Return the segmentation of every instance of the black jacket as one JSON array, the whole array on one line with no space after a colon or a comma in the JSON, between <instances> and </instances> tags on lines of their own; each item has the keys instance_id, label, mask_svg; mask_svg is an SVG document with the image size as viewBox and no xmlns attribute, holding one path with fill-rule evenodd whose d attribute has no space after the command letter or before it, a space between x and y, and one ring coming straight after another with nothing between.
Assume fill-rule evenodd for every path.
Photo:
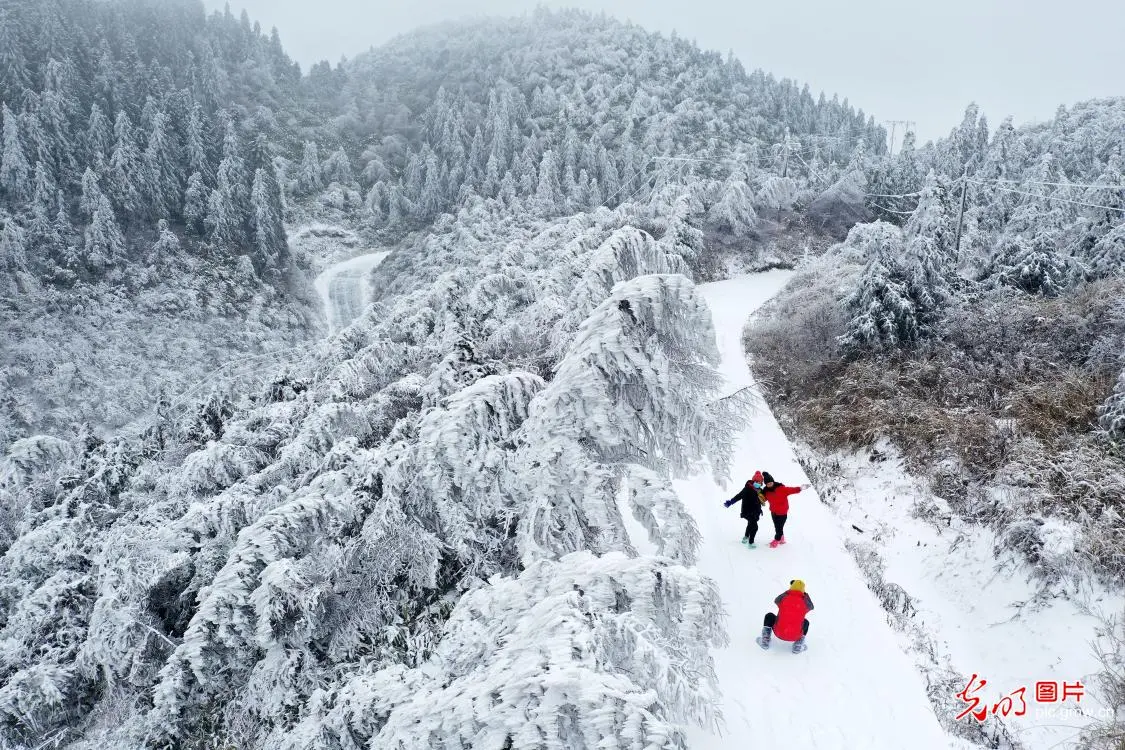
<instances>
[{"instance_id":1,"label":"black jacket","mask_svg":"<svg viewBox=\"0 0 1125 750\"><path fill-rule=\"evenodd\" d=\"M740 516L745 519L756 519L761 517L762 513L762 508L761 497L759 493L753 486L752 482L747 482L743 489L731 499L724 504L728 507L741 499L741 505Z\"/></svg>"}]
</instances>

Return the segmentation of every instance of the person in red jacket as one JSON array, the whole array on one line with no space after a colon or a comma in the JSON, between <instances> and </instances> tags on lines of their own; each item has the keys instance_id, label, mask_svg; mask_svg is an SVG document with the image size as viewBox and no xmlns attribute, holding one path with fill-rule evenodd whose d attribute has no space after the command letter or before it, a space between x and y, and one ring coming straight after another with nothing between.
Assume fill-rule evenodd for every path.
<instances>
[{"instance_id":1,"label":"person in red jacket","mask_svg":"<svg viewBox=\"0 0 1125 750\"><path fill-rule=\"evenodd\" d=\"M767 471L762 473L764 484L762 492L764 499L768 502L775 531L774 539L769 546L773 548L786 543L783 531L787 518L789 506L789 496L800 492L810 486L806 484L796 487L790 487L777 482Z\"/></svg>"},{"instance_id":2,"label":"person in red jacket","mask_svg":"<svg viewBox=\"0 0 1125 750\"><path fill-rule=\"evenodd\" d=\"M812 600L805 590L805 583L799 579L795 579L790 582L790 588L774 599L778 612L765 614L761 636L755 640L762 649L769 649L772 634L782 640L793 642L792 653L798 653L806 649L805 639L809 628L809 622L806 615L814 609Z\"/></svg>"}]
</instances>

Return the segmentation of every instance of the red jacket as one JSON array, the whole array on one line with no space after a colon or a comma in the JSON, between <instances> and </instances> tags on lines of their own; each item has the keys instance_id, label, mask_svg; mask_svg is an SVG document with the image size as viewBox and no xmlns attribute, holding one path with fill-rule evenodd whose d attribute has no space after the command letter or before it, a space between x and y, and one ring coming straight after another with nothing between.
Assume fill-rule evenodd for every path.
<instances>
[{"instance_id":1,"label":"red jacket","mask_svg":"<svg viewBox=\"0 0 1125 750\"><path fill-rule=\"evenodd\" d=\"M787 515L789 507L789 496L801 492L801 487L791 487L778 484L772 489L767 489L763 490L763 495L768 502L772 514L779 515Z\"/></svg>"},{"instance_id":2,"label":"red jacket","mask_svg":"<svg viewBox=\"0 0 1125 750\"><path fill-rule=\"evenodd\" d=\"M802 635L803 623L808 612L813 609L813 603L808 594L804 592L790 590L776 597L775 602L778 606L778 613L776 621L772 629L775 636L781 640L790 641L797 641Z\"/></svg>"}]
</instances>

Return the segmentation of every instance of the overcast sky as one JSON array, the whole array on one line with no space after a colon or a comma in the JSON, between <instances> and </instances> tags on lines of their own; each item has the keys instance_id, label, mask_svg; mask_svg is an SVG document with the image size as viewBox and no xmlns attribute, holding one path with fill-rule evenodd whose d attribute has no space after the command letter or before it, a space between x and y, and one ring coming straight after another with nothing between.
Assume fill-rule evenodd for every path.
<instances>
[{"instance_id":1,"label":"overcast sky","mask_svg":"<svg viewBox=\"0 0 1125 750\"><path fill-rule=\"evenodd\" d=\"M542 5L600 10L666 33L674 30L706 49L733 50L748 70L757 68L808 83L815 92L837 93L879 120L914 120L920 141L943 136L960 120L966 103L976 100L994 128L1009 113L1017 123L1049 119L1059 104L1125 94L1125 0L769 0L570 0ZM236 16L244 8L267 29L277 26L287 51L307 70L310 64L325 58L334 63L426 23L480 14L518 15L535 8L536 0L231 0ZM204 0L209 8L222 8L224 0Z\"/></svg>"}]
</instances>

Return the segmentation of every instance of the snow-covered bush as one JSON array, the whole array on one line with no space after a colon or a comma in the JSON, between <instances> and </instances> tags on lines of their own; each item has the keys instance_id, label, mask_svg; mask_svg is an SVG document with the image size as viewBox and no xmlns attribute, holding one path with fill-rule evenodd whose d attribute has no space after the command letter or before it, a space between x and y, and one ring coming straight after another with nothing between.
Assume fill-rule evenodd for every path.
<instances>
[{"instance_id":1,"label":"snow-covered bush","mask_svg":"<svg viewBox=\"0 0 1125 750\"><path fill-rule=\"evenodd\" d=\"M322 689L313 697L314 712L285 739L283 747L299 750L373 745L400 749L457 744L483 748L595 748L612 739L668 749L686 747L685 724L714 725L715 681L708 649L726 643L715 586L689 569L646 558L631 559L617 552L600 557L577 551L560 559L534 562L516 578L490 580L460 598L446 625L446 635L429 660L415 667L396 666L365 671L340 684Z\"/></svg>"},{"instance_id":2,"label":"snow-covered bush","mask_svg":"<svg viewBox=\"0 0 1125 750\"><path fill-rule=\"evenodd\" d=\"M1113 392L1099 409L1099 421L1102 428L1114 440L1125 440L1125 370L1119 376Z\"/></svg>"}]
</instances>

